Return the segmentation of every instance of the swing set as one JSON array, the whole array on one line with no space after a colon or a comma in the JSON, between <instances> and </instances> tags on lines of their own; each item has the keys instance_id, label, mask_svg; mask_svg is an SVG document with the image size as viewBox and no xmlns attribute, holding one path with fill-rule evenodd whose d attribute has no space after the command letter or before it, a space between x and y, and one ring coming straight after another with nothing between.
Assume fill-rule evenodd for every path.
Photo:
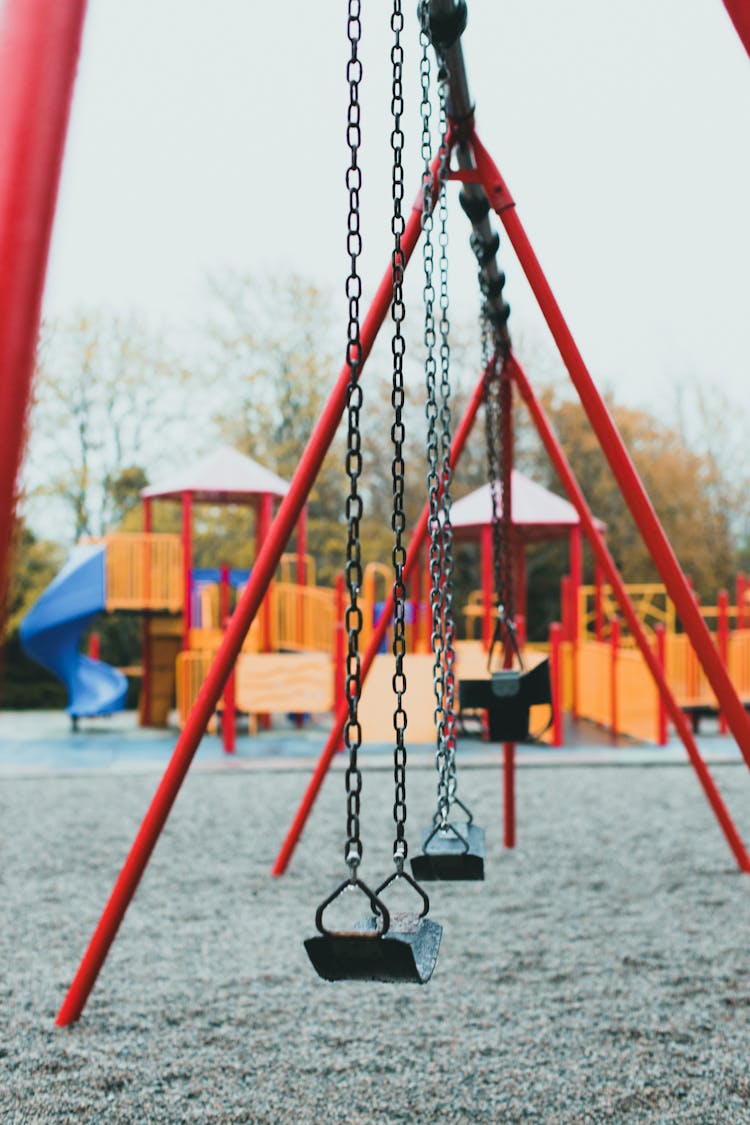
<instances>
[{"instance_id":1,"label":"swing set","mask_svg":"<svg viewBox=\"0 0 750 1125\"><path fill-rule=\"evenodd\" d=\"M345 361L280 508L56 1020L63 1027L79 1019L343 415L347 418L346 582L347 586L345 688L328 739L273 867L275 876L285 871L342 737L347 748L345 878L317 907L316 934L304 943L316 971L324 978L427 982L435 968L442 927L429 917L429 899L420 881L484 877L484 835L457 794L455 687L453 638L451 476L484 402L492 499L496 619L487 677L460 684L461 705L487 707L493 739L503 744L505 846L515 843L515 743L529 738L529 706L549 700L549 674L522 668L516 635L511 494L514 396L525 404L619 605L741 872L750 872L750 858L657 661L619 573L532 384L513 353L494 216L498 218L528 280L589 420L748 767L750 763L750 721L724 668L688 584L609 413L587 370L520 221L513 196L477 133L461 43L467 16L466 0L422 0L420 7L423 175L418 201L407 215L404 206L402 1L392 0L392 249L390 261L366 315L361 316L360 164L361 0L348 0L348 117L348 320ZM84 10L84 0L7 0L2 52L4 97L0 100L0 136L13 140L1 168L0 197L16 206L0 210L0 254L5 265L0 296L0 376L7 387L19 440L0 448L2 478L11 499L29 390L46 255ZM359 529L363 509L360 489L362 374L376 337L389 313L392 324L393 585L365 650L360 652L362 571ZM429 541L431 637L434 660L437 790L437 810L407 871L405 592L425 540ZM361 729L356 715L362 686L391 621L393 625L394 755L394 871L372 889L360 878ZM469 221L479 277L483 369L465 412L452 434L447 274L447 196L454 181L460 186L459 202ZM428 500L408 542L404 509L404 273L421 235L423 248L427 409ZM364 897L369 913L351 928L337 929L325 924L328 907L351 891ZM418 908L404 915L390 910L385 900L394 883L403 883L417 896ZM431 52L436 56L441 136L436 154L431 146ZM32 108L39 130L18 142ZM434 284L435 214L438 220L438 293Z\"/></svg>"}]
</instances>

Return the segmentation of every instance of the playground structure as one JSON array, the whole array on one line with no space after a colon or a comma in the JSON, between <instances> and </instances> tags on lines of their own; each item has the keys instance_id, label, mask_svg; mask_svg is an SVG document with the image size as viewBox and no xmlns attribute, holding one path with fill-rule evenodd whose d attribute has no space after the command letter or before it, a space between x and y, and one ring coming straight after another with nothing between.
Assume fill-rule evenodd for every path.
<instances>
[{"instance_id":1,"label":"playground structure","mask_svg":"<svg viewBox=\"0 0 750 1125\"><path fill-rule=\"evenodd\" d=\"M6 91L0 133L16 138L28 111L27 91L33 93L36 117L45 127L17 151L10 147L3 193L18 204L0 232L0 248L8 268L7 302L0 302L11 331L0 372L11 388L10 434L18 421L2 478L7 490L1 515L3 564L22 436L49 235L84 9L82 3L16 2L9 6ZM750 721L620 437L583 362L519 220L515 204L502 177L477 136L460 43L465 6L452 0L434 0L432 8L443 37L437 44L450 76L449 149L455 159L446 178L463 182L464 208L471 222L485 280L497 279L496 240L486 219L491 210L497 214L523 268L594 430L713 691L722 714L750 767ZM351 363L345 364L267 536L162 780L60 1013L57 1023L68 1024L79 1017L208 723L263 600L342 413L350 383ZM493 370L500 359L504 394L503 428L512 436L511 401L516 391L528 408L642 656L740 868L749 872L750 859L707 769L564 454L525 375L513 355L505 327L507 316L500 287L489 291L499 322ZM346 707L339 708L330 738L288 838L282 870L301 831L346 719ZM362 327L359 375L391 303L394 271L388 269ZM482 397L485 372L454 438L450 459L457 460ZM404 227L399 263L405 269L420 232L421 208L417 206ZM368 672L392 609L388 602L361 661L363 676ZM512 818L513 747L505 747L506 820ZM513 447L506 441L501 469L508 496ZM417 558L411 541L403 572L407 578ZM421 542L427 523L425 514L417 525L415 540ZM741 10L736 6L735 24L742 35Z\"/></svg>"},{"instance_id":2,"label":"playground structure","mask_svg":"<svg viewBox=\"0 0 750 1125\"><path fill-rule=\"evenodd\" d=\"M156 501L180 502L184 526L181 534L113 533L96 542L83 542L22 624L22 637L28 653L63 679L70 693L69 712L74 718L110 713L124 707L127 683L123 673L79 651L81 634L99 612L120 612L143 615L142 665L129 671L142 679L138 713L142 726L165 726L175 704L180 725L185 723L220 644L234 593L243 590L251 570L193 567L190 530L194 505L243 502L256 510L256 550L266 533L275 496L283 495L287 484L233 449L221 449L167 482L143 490L143 524L150 527ZM563 746L565 713L594 722L610 733L665 744L668 730L667 713L645 661L626 628L621 627L617 601L599 569L595 585L582 586L583 551L581 523L573 505L513 469L512 498L517 561L519 638L527 662L551 652L554 689L554 725L546 741ZM268 726L269 715L288 713L290 689L299 713L324 715L336 710L343 681L341 635L343 590L317 586L313 557L285 554L241 649L233 674L217 706L226 750L234 749L237 713ZM627 585L627 592L681 710L689 716L696 731L702 718L718 715L722 732L728 727L687 633L680 630L675 607L662 583ZM457 644L457 679L483 675L494 624L490 498L486 484L455 503L452 514L456 542L477 544L482 584L459 609L465 635ZM546 644L525 645L526 545L556 538L568 539L569 573L561 579L561 622L552 624ZM719 655L741 699L750 702L750 583L742 574L736 580L734 605L723 591L715 606L700 605ZM425 588L426 567L423 555L414 568L407 635L410 658L410 729L416 743L432 739L430 643ZM390 690L389 624L363 691L361 718L366 742L389 740L388 694ZM372 563L364 570L362 645L367 646L387 596L388 567ZM306 547L304 511L297 529L297 546Z\"/></svg>"}]
</instances>

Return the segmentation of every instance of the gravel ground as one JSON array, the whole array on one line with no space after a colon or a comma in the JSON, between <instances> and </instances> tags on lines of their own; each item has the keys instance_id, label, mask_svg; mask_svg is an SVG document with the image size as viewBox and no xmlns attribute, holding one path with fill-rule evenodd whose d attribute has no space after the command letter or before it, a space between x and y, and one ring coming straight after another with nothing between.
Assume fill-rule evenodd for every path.
<instances>
[{"instance_id":1,"label":"gravel ground","mask_svg":"<svg viewBox=\"0 0 750 1125\"><path fill-rule=\"evenodd\" d=\"M749 1019L750 1009L750 878L741 876L688 768L565 768L521 769L518 780L519 846L512 855L500 849L500 774L492 769L464 770L460 788L488 833L487 880L482 884L434 884L432 916L445 926L437 970L427 987L323 983L312 973L301 940L314 932L314 906L342 879L342 777L329 778L287 877L273 881L268 872L306 779L302 772L197 772L188 778L81 1022L71 1029L55 1029L53 1020L156 784L155 774L4 778L0 787L0 1122L368 1122L617 1122L750 1123ZM374 882L389 871L391 801L389 772L374 769L365 777L365 878ZM746 837L750 838L750 782L743 767L722 766L713 771ZM410 777L411 833L428 818L435 784L425 769Z\"/></svg>"}]
</instances>

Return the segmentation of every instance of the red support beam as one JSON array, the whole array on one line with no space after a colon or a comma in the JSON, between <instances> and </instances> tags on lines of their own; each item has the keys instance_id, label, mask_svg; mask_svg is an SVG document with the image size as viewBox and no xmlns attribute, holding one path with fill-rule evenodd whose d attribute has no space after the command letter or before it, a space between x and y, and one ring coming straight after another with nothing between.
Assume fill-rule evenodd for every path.
<instances>
[{"instance_id":1,"label":"red support beam","mask_svg":"<svg viewBox=\"0 0 750 1125\"><path fill-rule=\"evenodd\" d=\"M572 647L572 711L574 716L578 715L579 706L578 674L578 667L577 656L580 637L580 592L583 574L583 558L582 533L580 525L571 528L569 540L569 558L570 586L569 590L570 606L569 613Z\"/></svg>"},{"instance_id":2,"label":"red support beam","mask_svg":"<svg viewBox=\"0 0 750 1125\"><path fill-rule=\"evenodd\" d=\"M303 453L297 470L267 536L256 557L255 565L163 776L116 882L56 1020L58 1025L65 1027L79 1018L150 858L249 629L270 583L335 434L345 407L350 379L350 366L345 362L327 402ZM361 327L362 362L360 375L383 321L389 312L392 298L392 266L390 261ZM421 192L406 224L401 243L406 266L421 233ZM433 181L437 178L439 163L437 157L432 166Z\"/></svg>"},{"instance_id":3,"label":"red support beam","mask_svg":"<svg viewBox=\"0 0 750 1125\"><path fill-rule=\"evenodd\" d=\"M686 749L689 759L740 869L744 873L750 872L750 857L700 753L686 719L665 678L664 672L652 650L620 574L590 510L562 448L550 424L521 367L514 360L514 378L549 456L570 501L577 510L588 541L616 598L630 630L654 679L670 718Z\"/></svg>"},{"instance_id":4,"label":"red support beam","mask_svg":"<svg viewBox=\"0 0 750 1125\"><path fill-rule=\"evenodd\" d=\"M0 7L0 277L0 539L0 626L4 618L18 476L23 455L46 267L86 5L84 0L5 0Z\"/></svg>"},{"instance_id":5,"label":"red support beam","mask_svg":"<svg viewBox=\"0 0 750 1125\"><path fill-rule=\"evenodd\" d=\"M192 625L191 573L192 569L192 495L186 490L182 495L182 525L181 529L183 573L183 627L182 650L187 652L190 647L190 632Z\"/></svg>"},{"instance_id":6,"label":"red support beam","mask_svg":"<svg viewBox=\"0 0 750 1125\"><path fill-rule=\"evenodd\" d=\"M236 744L235 668L233 668L227 680L223 694L223 707L221 723L222 741L224 751L231 754L235 752ZM220 583L220 627L225 630L230 618L230 598L231 590L229 565L223 564L221 568Z\"/></svg>"},{"instance_id":7,"label":"red support beam","mask_svg":"<svg viewBox=\"0 0 750 1125\"><path fill-rule=\"evenodd\" d=\"M563 690L562 667L562 655L561 648L563 637L562 627L560 623L553 623L550 627L549 633L550 645L550 670L552 693L553 721L552 736L552 745L558 749L564 745L564 734L562 700Z\"/></svg>"},{"instance_id":8,"label":"red support beam","mask_svg":"<svg viewBox=\"0 0 750 1125\"><path fill-rule=\"evenodd\" d=\"M327 773L332 759L340 740L348 714L348 703L342 698L335 714L332 729L272 869L272 875L279 876L285 872ZM393 594L391 589L387 595L383 610L375 625L366 649L361 658L361 683L364 684L376 655L392 619L393 611ZM483 398L484 374L477 385L464 415L455 432L451 449L451 464L454 469L469 435ZM408 581L413 570L420 562L422 546L427 536L430 505L426 503L412 533L404 565L404 582Z\"/></svg>"},{"instance_id":9,"label":"red support beam","mask_svg":"<svg viewBox=\"0 0 750 1125\"><path fill-rule=\"evenodd\" d=\"M587 369L518 216L515 206L506 206L507 189L498 170L474 133L471 142L481 180L489 199L499 216L550 330L602 450L685 629L688 634L746 763L750 768L750 720L725 669L676 557L616 426Z\"/></svg>"},{"instance_id":10,"label":"red support beam","mask_svg":"<svg viewBox=\"0 0 750 1125\"><path fill-rule=\"evenodd\" d=\"M724 0L724 5L741 40L749 56L750 56L750 2L747 0Z\"/></svg>"},{"instance_id":11,"label":"red support beam","mask_svg":"<svg viewBox=\"0 0 750 1125\"><path fill-rule=\"evenodd\" d=\"M141 692L139 709L141 726L150 726L151 716L152 676L151 616L148 608L143 613L141 646L142 654L142 669ZM146 538L144 549L144 603L149 608L151 589L151 552L149 539L152 529L151 499L146 498L143 502L143 531Z\"/></svg>"},{"instance_id":12,"label":"red support beam","mask_svg":"<svg viewBox=\"0 0 750 1125\"><path fill-rule=\"evenodd\" d=\"M273 496L269 493L264 493L260 498L256 527L255 544L256 559L266 540L273 521ZM260 652L265 653L271 652L273 646L271 608L271 593L273 585L272 578L267 587L264 598L260 607ZM260 713L258 719L262 730L270 730L272 723L271 715L267 713Z\"/></svg>"},{"instance_id":13,"label":"red support beam","mask_svg":"<svg viewBox=\"0 0 750 1125\"><path fill-rule=\"evenodd\" d=\"M297 537L296 550L297 554L296 581L299 586L304 586L308 583L307 566L307 505L302 508L297 524Z\"/></svg>"}]
</instances>

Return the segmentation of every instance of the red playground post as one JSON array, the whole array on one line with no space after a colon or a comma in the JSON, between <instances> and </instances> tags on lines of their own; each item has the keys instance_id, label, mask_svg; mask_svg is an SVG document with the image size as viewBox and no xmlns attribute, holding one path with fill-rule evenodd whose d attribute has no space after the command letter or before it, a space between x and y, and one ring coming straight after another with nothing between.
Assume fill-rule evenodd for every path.
<instances>
[{"instance_id":1,"label":"red playground post","mask_svg":"<svg viewBox=\"0 0 750 1125\"><path fill-rule=\"evenodd\" d=\"M4 618L17 480L23 453L46 266L85 11L85 0L6 0L0 7L0 284L0 546L0 624Z\"/></svg>"}]
</instances>

